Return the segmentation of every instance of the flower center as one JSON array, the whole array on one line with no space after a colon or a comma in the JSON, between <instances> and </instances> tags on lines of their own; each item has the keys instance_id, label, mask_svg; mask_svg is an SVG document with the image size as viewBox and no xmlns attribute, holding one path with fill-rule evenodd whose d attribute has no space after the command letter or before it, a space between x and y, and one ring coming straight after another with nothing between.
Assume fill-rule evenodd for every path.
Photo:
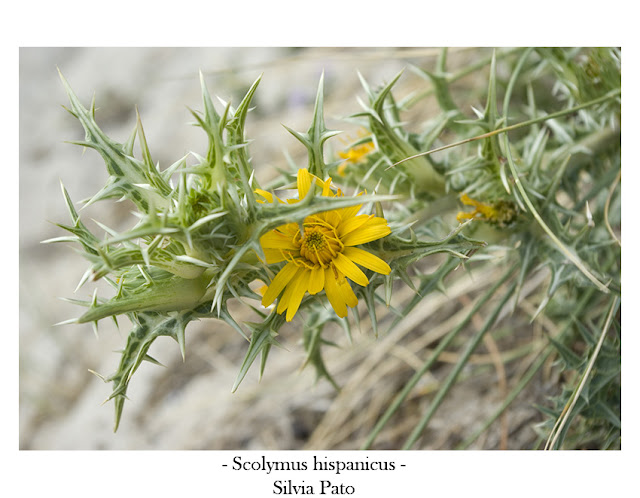
<instances>
[{"instance_id":1,"label":"flower center","mask_svg":"<svg viewBox=\"0 0 640 498\"><path fill-rule=\"evenodd\" d=\"M308 217L304 224L304 235L301 239L299 232L296 237L300 246L300 255L313 265L319 265L326 268L335 257L345 248L338 238L334 228L325 222L324 223L319 220L308 221Z\"/></svg>"}]
</instances>

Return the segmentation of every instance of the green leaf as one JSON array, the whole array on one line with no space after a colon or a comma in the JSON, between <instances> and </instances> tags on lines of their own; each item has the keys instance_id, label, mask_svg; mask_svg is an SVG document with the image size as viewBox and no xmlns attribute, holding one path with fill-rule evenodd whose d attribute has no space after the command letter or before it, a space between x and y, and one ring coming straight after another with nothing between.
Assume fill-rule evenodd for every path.
<instances>
[{"instance_id":1,"label":"green leaf","mask_svg":"<svg viewBox=\"0 0 640 498\"><path fill-rule=\"evenodd\" d=\"M252 330L249 347L232 388L232 392L236 391L248 372L249 369L258 355L262 355L263 368L266 360L266 356L272 345L279 345L275 340L279 328L284 322L284 317L278 313L273 313L268 316L266 320L260 324L247 324Z\"/></svg>"},{"instance_id":2,"label":"green leaf","mask_svg":"<svg viewBox=\"0 0 640 498\"><path fill-rule=\"evenodd\" d=\"M161 336L171 336L179 343L184 341L184 331L187 324L191 319L192 313L188 311L169 316L150 313L139 313L134 327L128 336L126 345L121 354L121 360L116 372L108 377L98 376L106 382L113 382L113 391L105 402L113 399L115 404L115 416L114 433L118 429L121 418L129 382L143 361L149 361L157 364L159 363L147 354L149 349L155 340Z\"/></svg>"}]
</instances>

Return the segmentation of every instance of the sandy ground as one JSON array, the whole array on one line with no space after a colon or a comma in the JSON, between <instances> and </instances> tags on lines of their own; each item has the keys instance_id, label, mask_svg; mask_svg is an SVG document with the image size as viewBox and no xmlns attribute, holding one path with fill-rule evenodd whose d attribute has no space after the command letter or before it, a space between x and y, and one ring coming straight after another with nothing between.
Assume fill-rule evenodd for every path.
<instances>
[{"instance_id":1,"label":"sandy ground","mask_svg":"<svg viewBox=\"0 0 640 498\"><path fill-rule=\"evenodd\" d=\"M308 128L319 75L325 70L325 115L328 128L345 129L339 119L359 110L355 95L363 95L355 70L377 85L390 79L409 62L432 63L434 51L423 50L414 57L399 58L397 51L382 49L151 49L27 48L20 51L20 449L357 449L381 412L423 360L414 342L434 329L462 305L471 282L462 283L456 294L434 298L402 333L376 339L367 328L366 318L351 345L340 330L329 334L343 347L328 351L327 363L344 389L339 394L325 381L314 382L314 372L300 367L304 358L295 323L283 330L281 341L287 350L273 350L261 383L254 367L236 394L230 392L247 344L225 324L213 320L190 324L187 335L187 359L183 364L177 345L169 339L156 341L150 353L167 367L144 364L133 379L119 431L114 435L112 404L101 405L111 389L87 371L111 374L119 359L115 351L123 346L128 330L124 319L120 331L107 322L101 325L98 340L89 325L51 325L78 315L79 309L58 297L86 298L93 290L87 286L72 294L87 264L69 245L42 245L40 241L63 234L53 223L69 221L60 190L61 180L75 202L93 195L107 178L98 154L63 142L84 138L81 126L60 106L66 104L66 96L55 67L59 67L79 97L87 106L95 93L98 108L97 120L107 134L123 142L135 125L135 106L139 110L154 159L166 167L189 151L205 153L205 136L200 130L187 124L192 120L187 108L201 109L198 71L203 70L211 93L238 103L244 92L262 72L262 78L246 128L253 141L251 152L259 179L269 179L284 162L283 149L304 165L303 149L280 124L303 131ZM501 400L495 372L490 368L461 384L444 404L420 443L421 448L450 448L475 429ZM441 374L428 375L393 425L395 431L380 441L378 448L396 448L420 415ZM540 416L529 402L543 399L547 389L539 382L526 399L513 405L510 415L510 448L528 447L535 437L529 425ZM94 229L93 218L115 228L129 225L131 218L124 204L103 203L86 208L80 215ZM397 88L402 93L426 82L407 72ZM477 443L476 447L498 447L499 427ZM513 321L513 331L530 334L525 321Z\"/></svg>"}]
</instances>

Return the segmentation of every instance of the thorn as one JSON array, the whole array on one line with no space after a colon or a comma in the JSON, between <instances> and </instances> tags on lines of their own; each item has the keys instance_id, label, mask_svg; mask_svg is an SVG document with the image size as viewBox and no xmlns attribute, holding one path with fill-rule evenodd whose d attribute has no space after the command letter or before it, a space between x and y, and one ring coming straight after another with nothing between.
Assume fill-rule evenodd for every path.
<instances>
[{"instance_id":1,"label":"thorn","mask_svg":"<svg viewBox=\"0 0 640 498\"><path fill-rule=\"evenodd\" d=\"M143 357L144 362L145 361L147 361L153 364L166 368L166 366L154 358L147 354Z\"/></svg>"},{"instance_id":2,"label":"thorn","mask_svg":"<svg viewBox=\"0 0 640 498\"><path fill-rule=\"evenodd\" d=\"M89 278L92 273L92 268L88 268L83 275L74 291L75 294L86 282Z\"/></svg>"},{"instance_id":3,"label":"thorn","mask_svg":"<svg viewBox=\"0 0 640 498\"><path fill-rule=\"evenodd\" d=\"M96 376L104 382L106 383L109 381L105 377L93 370L89 369L88 370L89 372Z\"/></svg>"},{"instance_id":4,"label":"thorn","mask_svg":"<svg viewBox=\"0 0 640 498\"><path fill-rule=\"evenodd\" d=\"M595 227L595 223L590 209L588 201L587 201L585 205L585 208L587 220L587 225L590 227Z\"/></svg>"},{"instance_id":5,"label":"thorn","mask_svg":"<svg viewBox=\"0 0 640 498\"><path fill-rule=\"evenodd\" d=\"M53 326L57 326L69 324L74 323L78 323L79 318L74 318L66 320L53 324Z\"/></svg>"},{"instance_id":6,"label":"thorn","mask_svg":"<svg viewBox=\"0 0 640 498\"><path fill-rule=\"evenodd\" d=\"M182 357L183 362L185 362L186 350L186 348L185 343L186 345L185 336L185 327L180 327L180 328L176 334L175 338L178 343Z\"/></svg>"},{"instance_id":7,"label":"thorn","mask_svg":"<svg viewBox=\"0 0 640 498\"><path fill-rule=\"evenodd\" d=\"M101 403L101 407L102 406L113 399L120 395L127 399L125 395L122 394L115 391L114 391Z\"/></svg>"}]
</instances>

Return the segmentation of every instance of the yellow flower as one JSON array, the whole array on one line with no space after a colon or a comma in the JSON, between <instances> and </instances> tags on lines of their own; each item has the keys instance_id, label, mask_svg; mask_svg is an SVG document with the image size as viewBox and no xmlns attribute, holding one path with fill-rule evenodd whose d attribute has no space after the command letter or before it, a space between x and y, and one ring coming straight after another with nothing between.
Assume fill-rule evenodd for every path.
<instances>
[{"instance_id":1,"label":"yellow flower","mask_svg":"<svg viewBox=\"0 0 640 498\"><path fill-rule=\"evenodd\" d=\"M262 306L269 306L280 296L276 312L283 313L286 309L286 320L291 321L298 309L306 293L313 295L324 290L329 301L338 316L343 317L347 316L347 307L355 307L358 301L347 278L364 287L370 282L358 265L387 276L391 270L388 264L376 256L355 246L379 239L389 234L390 230L385 219L372 215L362 214L358 215L361 205L350 207L327 211L306 217L301 226L297 223L289 223L272 230L261 237L260 242L268 264L288 261L274 278L263 296ZM322 190L321 195L327 197L342 196L341 190L334 192L331 188L331 178L323 181L309 173L307 169L299 169L297 179L298 199L288 201L294 203L306 196L313 180ZM273 201L271 194L263 191L256 191L268 201Z\"/></svg>"},{"instance_id":2,"label":"yellow flower","mask_svg":"<svg viewBox=\"0 0 640 498\"><path fill-rule=\"evenodd\" d=\"M368 141L350 148L345 151L339 151L338 156L344 160L338 167L337 171L340 176L344 176L346 167L350 164L355 164L361 161L364 157L375 149L375 145L373 141ZM365 132L362 131L357 134L361 137L367 136Z\"/></svg>"},{"instance_id":3,"label":"yellow flower","mask_svg":"<svg viewBox=\"0 0 640 498\"><path fill-rule=\"evenodd\" d=\"M465 205L476 207L473 212L458 212L456 221L461 222L466 219L480 219L501 226L505 226L514 221L517 216L517 210L512 202L507 200L501 200L491 204L484 203L470 198L466 193L460 197L460 201Z\"/></svg>"},{"instance_id":4,"label":"yellow flower","mask_svg":"<svg viewBox=\"0 0 640 498\"><path fill-rule=\"evenodd\" d=\"M469 213L465 212L459 212L457 216L457 221L461 222L465 219L471 219L479 217L483 217L486 219L491 219L495 217L496 213L495 209L489 205L475 200L471 198L466 193L461 196L460 200L464 205L473 206L475 207L474 211Z\"/></svg>"}]
</instances>

